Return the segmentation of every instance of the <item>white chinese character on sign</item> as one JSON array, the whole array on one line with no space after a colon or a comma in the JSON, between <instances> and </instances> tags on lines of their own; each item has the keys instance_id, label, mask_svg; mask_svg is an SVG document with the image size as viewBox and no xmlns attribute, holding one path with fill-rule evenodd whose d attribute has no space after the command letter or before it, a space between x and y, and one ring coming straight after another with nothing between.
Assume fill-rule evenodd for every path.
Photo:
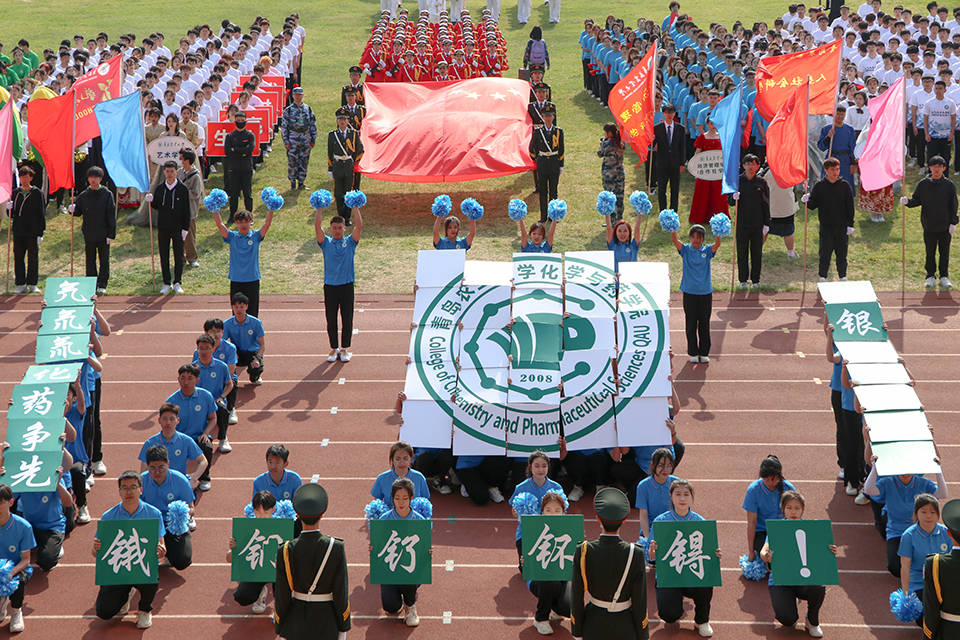
<instances>
[{"instance_id":1,"label":"white chinese character on sign","mask_svg":"<svg viewBox=\"0 0 960 640\"><path fill-rule=\"evenodd\" d=\"M116 536L109 546L100 558L102 560L106 559L109 566L116 575L121 569L126 572L132 571L135 565L139 566L145 576L150 577L150 570L145 560L147 551L141 546L141 542L147 542L147 538L140 536L135 527L132 527L129 537L125 537L123 529L118 529Z\"/></svg>"},{"instance_id":2,"label":"white chinese character on sign","mask_svg":"<svg viewBox=\"0 0 960 640\"><path fill-rule=\"evenodd\" d=\"M566 561L573 561L573 554L565 554L567 546L573 541L568 534L556 536L550 532L549 525L545 523L543 529L527 555L533 556L536 552L535 560L540 563L542 569L546 570L550 563L557 562L559 569L564 569Z\"/></svg>"},{"instance_id":3,"label":"white chinese character on sign","mask_svg":"<svg viewBox=\"0 0 960 640\"><path fill-rule=\"evenodd\" d=\"M62 302L69 296L72 301L82 303L90 302L79 291L79 287L80 283L77 281L64 281L59 284L57 293L58 297L54 302Z\"/></svg>"},{"instance_id":4,"label":"white chinese character on sign","mask_svg":"<svg viewBox=\"0 0 960 640\"><path fill-rule=\"evenodd\" d=\"M879 329L873 326L873 324L870 320L870 316L868 310L862 310L852 314L848 309L844 309L836 324L850 335L857 333L861 336L863 336L870 331L874 331L879 333Z\"/></svg>"},{"instance_id":5,"label":"white chinese character on sign","mask_svg":"<svg viewBox=\"0 0 960 640\"><path fill-rule=\"evenodd\" d=\"M283 543L283 538L277 534L272 534L268 536L263 536L259 530L255 528L251 537L240 552L240 553L249 564L251 570L262 567L265 555L265 550L267 545L274 541L278 544ZM271 561L271 565L275 566L275 562Z\"/></svg>"},{"instance_id":6,"label":"white chinese character on sign","mask_svg":"<svg viewBox=\"0 0 960 640\"><path fill-rule=\"evenodd\" d=\"M700 579L704 578L704 561L712 558L703 554L703 534L699 531L691 532L689 539L684 538L683 532L678 530L674 539L664 557L669 559L669 566L674 569L679 575L685 567L689 567L692 573ZM689 551L686 549L689 541Z\"/></svg>"},{"instance_id":7,"label":"white chinese character on sign","mask_svg":"<svg viewBox=\"0 0 960 640\"><path fill-rule=\"evenodd\" d=\"M85 327L77 322L76 309L69 308L71 309L60 309L57 317L54 323L54 331L82 331Z\"/></svg>"},{"instance_id":8,"label":"white chinese character on sign","mask_svg":"<svg viewBox=\"0 0 960 640\"><path fill-rule=\"evenodd\" d=\"M410 564L407 566L400 564L400 567L412 574L416 568L416 556L414 548L416 544L420 541L419 535L416 534L401 538L396 530L392 530L388 540L378 554L378 558L383 557L392 572L395 571L405 552L410 554Z\"/></svg>"},{"instance_id":9,"label":"white chinese character on sign","mask_svg":"<svg viewBox=\"0 0 960 640\"><path fill-rule=\"evenodd\" d=\"M19 465L20 471L12 476L10 486L14 487L23 482L26 487L37 488L41 488L51 486L51 480L48 476L44 482L37 482L36 477L42 470L42 463L37 455L33 455L30 460L21 460Z\"/></svg>"},{"instance_id":10,"label":"white chinese character on sign","mask_svg":"<svg viewBox=\"0 0 960 640\"><path fill-rule=\"evenodd\" d=\"M27 428L23 435L21 445L22 449L29 452L34 452L39 444L40 444L50 437L51 432L45 431L41 422L36 422Z\"/></svg>"},{"instance_id":11,"label":"white chinese character on sign","mask_svg":"<svg viewBox=\"0 0 960 640\"><path fill-rule=\"evenodd\" d=\"M74 350L71 340L68 336L58 336L54 338L53 343L50 348L50 358L72 358L85 355L82 351Z\"/></svg>"},{"instance_id":12,"label":"white chinese character on sign","mask_svg":"<svg viewBox=\"0 0 960 640\"><path fill-rule=\"evenodd\" d=\"M54 367L41 369L36 371L33 377L38 382L48 378L51 382L56 381L71 381L74 376L68 368L56 366Z\"/></svg>"},{"instance_id":13,"label":"white chinese character on sign","mask_svg":"<svg viewBox=\"0 0 960 640\"><path fill-rule=\"evenodd\" d=\"M45 386L42 391L38 390L34 390L31 394L22 398L23 408L24 415L32 412L41 415L45 415L52 409L52 404L48 397L53 393L53 390Z\"/></svg>"}]
</instances>

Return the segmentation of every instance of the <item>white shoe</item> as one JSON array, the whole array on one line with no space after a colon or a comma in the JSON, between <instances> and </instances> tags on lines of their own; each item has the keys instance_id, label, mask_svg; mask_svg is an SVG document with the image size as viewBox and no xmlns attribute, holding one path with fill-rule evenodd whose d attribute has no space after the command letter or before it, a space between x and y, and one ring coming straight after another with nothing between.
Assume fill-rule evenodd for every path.
<instances>
[{"instance_id":1,"label":"white shoe","mask_svg":"<svg viewBox=\"0 0 960 640\"><path fill-rule=\"evenodd\" d=\"M85 524L89 523L91 519L88 508L85 504L84 506L80 507L78 511L77 520L76 518L78 524Z\"/></svg>"},{"instance_id":2,"label":"white shoe","mask_svg":"<svg viewBox=\"0 0 960 640\"><path fill-rule=\"evenodd\" d=\"M350 361L352 357L352 353L345 350L341 350L338 355L340 361L345 363Z\"/></svg>"},{"instance_id":3,"label":"white shoe","mask_svg":"<svg viewBox=\"0 0 960 640\"><path fill-rule=\"evenodd\" d=\"M13 294L17 294L18 295L27 293L27 289L28 290L26 285L20 285L15 288L12 292Z\"/></svg>"},{"instance_id":4,"label":"white shoe","mask_svg":"<svg viewBox=\"0 0 960 640\"><path fill-rule=\"evenodd\" d=\"M197 486L197 490L204 492L209 491L211 487L211 485L210 481L200 481Z\"/></svg>"},{"instance_id":5,"label":"white shoe","mask_svg":"<svg viewBox=\"0 0 960 640\"><path fill-rule=\"evenodd\" d=\"M173 288L174 293L178 294L182 294L185 292L184 291L181 284L179 283L174 283Z\"/></svg>"},{"instance_id":6,"label":"white shoe","mask_svg":"<svg viewBox=\"0 0 960 640\"><path fill-rule=\"evenodd\" d=\"M941 277L939 281L940 286L943 288L951 288L952 284L950 280L946 277Z\"/></svg>"},{"instance_id":7,"label":"white shoe","mask_svg":"<svg viewBox=\"0 0 960 640\"><path fill-rule=\"evenodd\" d=\"M925 288L931 289L935 287L936 285L936 278L935 278L931 276L925 279L924 284Z\"/></svg>"},{"instance_id":8,"label":"white shoe","mask_svg":"<svg viewBox=\"0 0 960 640\"><path fill-rule=\"evenodd\" d=\"M738 286L739 290L743 290L748 288L748 283L746 282L740 282Z\"/></svg>"},{"instance_id":9,"label":"white shoe","mask_svg":"<svg viewBox=\"0 0 960 640\"><path fill-rule=\"evenodd\" d=\"M171 290L171 286L166 284L165 284L161 287L160 291L160 295L164 295L168 294Z\"/></svg>"},{"instance_id":10,"label":"white shoe","mask_svg":"<svg viewBox=\"0 0 960 640\"><path fill-rule=\"evenodd\" d=\"M843 469L840 469L837 476L838 479L843 480L845 479L845 474Z\"/></svg>"},{"instance_id":11,"label":"white shoe","mask_svg":"<svg viewBox=\"0 0 960 640\"><path fill-rule=\"evenodd\" d=\"M461 484L460 489L460 493L464 498L468 498L470 497L465 486Z\"/></svg>"},{"instance_id":12,"label":"white shoe","mask_svg":"<svg viewBox=\"0 0 960 640\"><path fill-rule=\"evenodd\" d=\"M126 615L129 611L133 595L134 595L134 588L130 587L128 597L125 603L120 609L117 614L117 617L122 617Z\"/></svg>"},{"instance_id":13,"label":"white shoe","mask_svg":"<svg viewBox=\"0 0 960 640\"><path fill-rule=\"evenodd\" d=\"M196 530L197 526L196 520L192 515L189 519L188 524L188 528L190 532L192 532Z\"/></svg>"},{"instance_id":14,"label":"white shoe","mask_svg":"<svg viewBox=\"0 0 960 640\"><path fill-rule=\"evenodd\" d=\"M9 626L9 631L12 633L21 633L24 629L24 623L22 609L12 609L11 619Z\"/></svg>"},{"instance_id":15,"label":"white shoe","mask_svg":"<svg viewBox=\"0 0 960 640\"><path fill-rule=\"evenodd\" d=\"M849 279L845 276L838 279L840 280L838 281L845 282Z\"/></svg>"},{"instance_id":16,"label":"white shoe","mask_svg":"<svg viewBox=\"0 0 960 640\"><path fill-rule=\"evenodd\" d=\"M794 260L798 258L798 254L793 250L791 250L787 252L787 256L789 260Z\"/></svg>"},{"instance_id":17,"label":"white shoe","mask_svg":"<svg viewBox=\"0 0 960 640\"><path fill-rule=\"evenodd\" d=\"M708 621L707 623L700 624L696 625L698 634L702 637L711 637L713 634L713 630Z\"/></svg>"},{"instance_id":18,"label":"white shoe","mask_svg":"<svg viewBox=\"0 0 960 640\"><path fill-rule=\"evenodd\" d=\"M881 223L885 222L885 219L883 215L881 214L877 214L876 222Z\"/></svg>"},{"instance_id":19,"label":"white shoe","mask_svg":"<svg viewBox=\"0 0 960 640\"><path fill-rule=\"evenodd\" d=\"M151 612L140 611L138 614L138 618L136 624L136 629L149 629L152 625L152 616Z\"/></svg>"},{"instance_id":20,"label":"white shoe","mask_svg":"<svg viewBox=\"0 0 960 640\"><path fill-rule=\"evenodd\" d=\"M441 484L436 490L443 495L448 495L452 493L452 489L449 485L445 484Z\"/></svg>"},{"instance_id":21,"label":"white shoe","mask_svg":"<svg viewBox=\"0 0 960 640\"><path fill-rule=\"evenodd\" d=\"M261 591L259 596L256 602L252 606L252 613L257 614L263 614L266 610L267 587L265 585Z\"/></svg>"},{"instance_id":22,"label":"white shoe","mask_svg":"<svg viewBox=\"0 0 960 640\"><path fill-rule=\"evenodd\" d=\"M824 634L820 626L818 625L812 625L807 621L805 621L805 627L808 633L811 637L818 638L822 638Z\"/></svg>"},{"instance_id":23,"label":"white shoe","mask_svg":"<svg viewBox=\"0 0 960 640\"><path fill-rule=\"evenodd\" d=\"M552 635L554 631L549 621L535 621L534 626L538 633L542 635Z\"/></svg>"},{"instance_id":24,"label":"white shoe","mask_svg":"<svg viewBox=\"0 0 960 640\"><path fill-rule=\"evenodd\" d=\"M826 282L828 278L820 276L818 280L820 282Z\"/></svg>"},{"instance_id":25,"label":"white shoe","mask_svg":"<svg viewBox=\"0 0 960 640\"><path fill-rule=\"evenodd\" d=\"M488 487L488 494L491 500L495 503L502 503L505 501L504 497L500 491L497 487Z\"/></svg>"},{"instance_id":26,"label":"white shoe","mask_svg":"<svg viewBox=\"0 0 960 640\"><path fill-rule=\"evenodd\" d=\"M96 295L105 295L107 290L105 287L97 287L95 291Z\"/></svg>"},{"instance_id":27,"label":"white shoe","mask_svg":"<svg viewBox=\"0 0 960 640\"><path fill-rule=\"evenodd\" d=\"M415 604L408 607L404 606L404 621L406 626L411 627L415 627L419 625L420 620L417 611Z\"/></svg>"},{"instance_id":28,"label":"white shoe","mask_svg":"<svg viewBox=\"0 0 960 640\"><path fill-rule=\"evenodd\" d=\"M584 493L583 489L578 485L574 485L570 492L567 499L571 502L577 502L583 497Z\"/></svg>"},{"instance_id":29,"label":"white shoe","mask_svg":"<svg viewBox=\"0 0 960 640\"><path fill-rule=\"evenodd\" d=\"M690 356L688 362L696 364L700 362L700 357L698 356Z\"/></svg>"},{"instance_id":30,"label":"white shoe","mask_svg":"<svg viewBox=\"0 0 960 640\"><path fill-rule=\"evenodd\" d=\"M854 501L856 505L863 506L867 506L870 502L870 498L862 491L860 491Z\"/></svg>"},{"instance_id":31,"label":"white shoe","mask_svg":"<svg viewBox=\"0 0 960 640\"><path fill-rule=\"evenodd\" d=\"M200 263L196 260L189 262L189 266L193 268L196 268L200 266Z\"/></svg>"},{"instance_id":32,"label":"white shoe","mask_svg":"<svg viewBox=\"0 0 960 640\"><path fill-rule=\"evenodd\" d=\"M88 493L95 485L95 479L92 475L88 477L87 477L85 481L85 483Z\"/></svg>"},{"instance_id":33,"label":"white shoe","mask_svg":"<svg viewBox=\"0 0 960 640\"><path fill-rule=\"evenodd\" d=\"M40 293L42 292L40 288L36 285L32 285L28 287L28 293Z\"/></svg>"},{"instance_id":34,"label":"white shoe","mask_svg":"<svg viewBox=\"0 0 960 640\"><path fill-rule=\"evenodd\" d=\"M337 361L338 354L338 350L335 350L331 352L331 353L327 358L327 362L332 363Z\"/></svg>"},{"instance_id":35,"label":"white shoe","mask_svg":"<svg viewBox=\"0 0 960 640\"><path fill-rule=\"evenodd\" d=\"M251 380L251 384L255 386L261 386L263 383L262 376L255 379L256 380Z\"/></svg>"},{"instance_id":36,"label":"white shoe","mask_svg":"<svg viewBox=\"0 0 960 640\"><path fill-rule=\"evenodd\" d=\"M232 425L238 423L238 419L237 415L236 410L234 407L230 412L228 420L228 424Z\"/></svg>"},{"instance_id":37,"label":"white shoe","mask_svg":"<svg viewBox=\"0 0 960 640\"><path fill-rule=\"evenodd\" d=\"M699 361L702 363L709 363L709 361L710 361L708 356L699 356Z\"/></svg>"},{"instance_id":38,"label":"white shoe","mask_svg":"<svg viewBox=\"0 0 960 640\"><path fill-rule=\"evenodd\" d=\"M92 470L95 476L104 476L107 472L107 468L105 464L101 461L97 461L92 464Z\"/></svg>"},{"instance_id":39,"label":"white shoe","mask_svg":"<svg viewBox=\"0 0 960 640\"><path fill-rule=\"evenodd\" d=\"M859 489L851 483L847 483L845 489L845 493L850 496L857 496L859 493Z\"/></svg>"},{"instance_id":40,"label":"white shoe","mask_svg":"<svg viewBox=\"0 0 960 640\"><path fill-rule=\"evenodd\" d=\"M220 442L218 449L220 453L228 453L232 451L232 448L227 438L223 438Z\"/></svg>"}]
</instances>

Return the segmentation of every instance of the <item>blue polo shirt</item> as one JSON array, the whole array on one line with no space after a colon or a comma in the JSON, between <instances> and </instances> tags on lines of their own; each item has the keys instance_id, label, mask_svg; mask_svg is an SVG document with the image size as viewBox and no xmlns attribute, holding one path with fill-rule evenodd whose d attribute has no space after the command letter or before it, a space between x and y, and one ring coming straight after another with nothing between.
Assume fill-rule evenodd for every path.
<instances>
[{"instance_id":1,"label":"blue polo shirt","mask_svg":"<svg viewBox=\"0 0 960 640\"><path fill-rule=\"evenodd\" d=\"M269 472L264 472L256 478L253 483L253 495L261 491L267 491L271 493L277 501L282 500L292 500L293 495L302 483L302 479L300 475L292 471L284 470L282 479L279 484L274 483Z\"/></svg>"},{"instance_id":2,"label":"blue polo shirt","mask_svg":"<svg viewBox=\"0 0 960 640\"><path fill-rule=\"evenodd\" d=\"M673 446L659 445L653 446L637 446L632 448L635 455L635 464L646 473L649 474L653 454L657 449L666 448L675 459L676 455Z\"/></svg>"},{"instance_id":3,"label":"blue polo shirt","mask_svg":"<svg viewBox=\"0 0 960 640\"><path fill-rule=\"evenodd\" d=\"M327 235L324 242L318 243L323 254L324 270L324 285L338 286L354 282L354 262L357 243L351 234L337 240Z\"/></svg>"},{"instance_id":4,"label":"blue polo shirt","mask_svg":"<svg viewBox=\"0 0 960 640\"><path fill-rule=\"evenodd\" d=\"M235 345L228 340L222 339L219 344L215 349L213 353L213 358L221 361L230 366L237 364L237 349ZM195 349L193 356L193 361L199 361L199 352Z\"/></svg>"},{"instance_id":5,"label":"blue polo shirt","mask_svg":"<svg viewBox=\"0 0 960 640\"><path fill-rule=\"evenodd\" d=\"M902 536L903 532L912 525L913 521L915 496L921 493L935 494L938 488L936 483L922 476L914 475L909 483L905 485L900 480L898 476L885 476L878 479L876 485L879 492L878 501L886 505L887 518L886 540L894 539Z\"/></svg>"},{"instance_id":6,"label":"blue polo shirt","mask_svg":"<svg viewBox=\"0 0 960 640\"><path fill-rule=\"evenodd\" d=\"M691 509L686 516L682 517L677 514L672 507L669 510L656 517L654 521L665 522L696 521L704 521L703 517Z\"/></svg>"},{"instance_id":7,"label":"blue polo shirt","mask_svg":"<svg viewBox=\"0 0 960 640\"><path fill-rule=\"evenodd\" d=\"M255 352L259 350L259 338L264 337L265 333L261 321L256 317L247 314L242 324L233 315L224 322L224 339L229 340L235 347L239 351Z\"/></svg>"},{"instance_id":8,"label":"blue polo shirt","mask_svg":"<svg viewBox=\"0 0 960 640\"><path fill-rule=\"evenodd\" d=\"M178 471L168 469L167 476L162 484L157 484L149 474L149 470L141 473L141 479L143 490L141 499L148 504L157 508L165 517L170 503L176 500L181 500L189 504L195 501L194 493L186 476Z\"/></svg>"},{"instance_id":9,"label":"blue polo shirt","mask_svg":"<svg viewBox=\"0 0 960 640\"><path fill-rule=\"evenodd\" d=\"M34 492L16 493L18 513L36 529L42 531L57 531L65 534L65 519L59 494L57 490L46 492Z\"/></svg>"},{"instance_id":10,"label":"blue polo shirt","mask_svg":"<svg viewBox=\"0 0 960 640\"><path fill-rule=\"evenodd\" d=\"M531 241L528 240L526 244L521 248L521 252L526 253L552 253L552 246L545 240L539 244L535 244Z\"/></svg>"},{"instance_id":11,"label":"blue polo shirt","mask_svg":"<svg viewBox=\"0 0 960 640\"><path fill-rule=\"evenodd\" d=\"M843 390L841 375L842 377L842 362L834 362L829 386L832 391L842 392ZM838 350L835 343L833 343L832 347L834 355L838 354Z\"/></svg>"},{"instance_id":12,"label":"blue polo shirt","mask_svg":"<svg viewBox=\"0 0 960 640\"><path fill-rule=\"evenodd\" d=\"M615 240L608 241L607 248L614 251L615 265L615 270L618 271L620 262L633 262L637 260L639 247L637 239L633 238L627 243L622 243Z\"/></svg>"},{"instance_id":13,"label":"blue polo shirt","mask_svg":"<svg viewBox=\"0 0 960 640\"><path fill-rule=\"evenodd\" d=\"M470 246L464 237L458 237L455 241L451 241L447 236L442 236L438 242L434 244L435 249L441 250L456 249L470 250Z\"/></svg>"},{"instance_id":14,"label":"blue polo shirt","mask_svg":"<svg viewBox=\"0 0 960 640\"><path fill-rule=\"evenodd\" d=\"M30 550L36 547L36 543L31 524L25 519L20 516L11 513L10 518L6 524L0 527L0 560L9 560L16 564L21 561L23 551Z\"/></svg>"},{"instance_id":15,"label":"blue polo shirt","mask_svg":"<svg viewBox=\"0 0 960 640\"><path fill-rule=\"evenodd\" d=\"M251 282L260 280L259 261L259 246L262 241L262 237L259 229L255 230L251 229L246 236L234 230L229 231L227 237L222 240L229 245L229 280L236 282Z\"/></svg>"},{"instance_id":16,"label":"blue polo shirt","mask_svg":"<svg viewBox=\"0 0 960 640\"><path fill-rule=\"evenodd\" d=\"M74 462L88 462L89 460L83 441L84 414L79 412L77 403L75 400L64 418L73 426L76 432L76 439L72 442L65 442L64 447L73 457Z\"/></svg>"},{"instance_id":17,"label":"blue polo shirt","mask_svg":"<svg viewBox=\"0 0 960 640\"><path fill-rule=\"evenodd\" d=\"M682 259L682 276L680 290L684 293L695 295L707 295L713 292L710 264L715 255L711 245L703 244L698 250L688 243L684 243L678 252Z\"/></svg>"},{"instance_id":18,"label":"blue polo shirt","mask_svg":"<svg viewBox=\"0 0 960 640\"><path fill-rule=\"evenodd\" d=\"M840 386L841 398L841 408L849 412L855 412L855 398L854 389L844 387L841 382Z\"/></svg>"},{"instance_id":19,"label":"blue polo shirt","mask_svg":"<svg viewBox=\"0 0 960 640\"><path fill-rule=\"evenodd\" d=\"M405 517L400 517L397 513L395 509L391 509L379 517L380 520L426 520L423 516L411 509L410 513Z\"/></svg>"},{"instance_id":20,"label":"blue polo shirt","mask_svg":"<svg viewBox=\"0 0 960 640\"><path fill-rule=\"evenodd\" d=\"M393 484L399 477L392 468L378 475L371 490L371 495L376 499L383 500L388 506L393 507L391 489ZM429 487L423 474L412 468L408 470L406 477L414 483L414 497L423 497L429 499L430 495Z\"/></svg>"},{"instance_id":21,"label":"blue polo shirt","mask_svg":"<svg viewBox=\"0 0 960 640\"><path fill-rule=\"evenodd\" d=\"M192 396L188 397L179 389L167 398L167 402L177 405L180 409L179 414L179 422L176 430L194 439L200 437L206 428L208 418L211 414L215 414L217 409L214 399L210 392L198 386L196 387Z\"/></svg>"},{"instance_id":22,"label":"blue polo shirt","mask_svg":"<svg viewBox=\"0 0 960 640\"><path fill-rule=\"evenodd\" d=\"M742 508L748 512L757 514L757 531L766 531L766 520L783 519L780 503L781 492L767 489L762 479L758 478L750 484L746 492ZM783 480L783 491L796 489L789 481Z\"/></svg>"},{"instance_id":23,"label":"blue polo shirt","mask_svg":"<svg viewBox=\"0 0 960 640\"><path fill-rule=\"evenodd\" d=\"M120 521L143 519L156 519L158 522L158 536L161 540L165 534L165 529L163 516L157 508L147 503L141 499L138 507L133 514L129 514L122 506L122 502L109 509L101 516L100 520L122 520Z\"/></svg>"},{"instance_id":24,"label":"blue polo shirt","mask_svg":"<svg viewBox=\"0 0 960 640\"><path fill-rule=\"evenodd\" d=\"M166 440L161 432L156 434L145 441L138 456L139 460L146 463L146 451L153 446L163 446L167 449L170 469L185 474L187 473L187 463L202 455L202 451L194 439L177 430L170 441Z\"/></svg>"},{"instance_id":25,"label":"blue polo shirt","mask_svg":"<svg viewBox=\"0 0 960 640\"><path fill-rule=\"evenodd\" d=\"M924 588L923 572L926 556L934 554L949 553L953 547L953 542L949 535L947 527L940 523L937 523L933 532L929 533L925 531L917 524L913 524L903 532L898 550L898 555L912 560L910 570L908 590L914 592Z\"/></svg>"},{"instance_id":26,"label":"blue polo shirt","mask_svg":"<svg viewBox=\"0 0 960 640\"><path fill-rule=\"evenodd\" d=\"M231 376L230 369L223 361L213 358L208 366L203 365L198 358L192 363L200 368L200 374L197 386L210 392L214 399L221 396L226 385Z\"/></svg>"},{"instance_id":27,"label":"blue polo shirt","mask_svg":"<svg viewBox=\"0 0 960 640\"><path fill-rule=\"evenodd\" d=\"M665 483L659 484L651 474L638 483L636 493L635 508L647 510L647 521L648 527L660 515L670 510L671 506L669 491L671 484L679 478L671 474L667 478Z\"/></svg>"},{"instance_id":28,"label":"blue polo shirt","mask_svg":"<svg viewBox=\"0 0 960 640\"><path fill-rule=\"evenodd\" d=\"M547 493L552 491L565 495L561 485L548 477L545 480L543 485L537 485L533 478L531 477L517 485L510 499L512 501L518 494L526 492L536 496L539 503ZM516 531L516 539L520 540L522 535L520 522L518 523Z\"/></svg>"}]
</instances>

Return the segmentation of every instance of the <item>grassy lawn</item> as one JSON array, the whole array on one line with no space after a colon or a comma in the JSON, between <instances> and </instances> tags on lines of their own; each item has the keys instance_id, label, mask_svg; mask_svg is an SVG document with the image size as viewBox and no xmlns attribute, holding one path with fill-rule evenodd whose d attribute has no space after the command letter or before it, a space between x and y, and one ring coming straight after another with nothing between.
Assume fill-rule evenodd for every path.
<instances>
[{"instance_id":1,"label":"grassy lawn","mask_svg":"<svg viewBox=\"0 0 960 640\"><path fill-rule=\"evenodd\" d=\"M50 0L42 3L25 0L10 0L10 6L23 5L17 19L0 22L0 40L9 46L25 36L37 52L77 33L87 37L103 29L115 40L121 32L134 32L138 39L155 30L164 31L171 49L185 29L200 23L218 24L224 16L243 26L265 9L277 29L287 13L297 10L308 33L303 67L306 101L318 113L320 136L308 173L308 191L286 194L286 160L278 135L273 153L253 178L258 218L266 212L256 196L265 185L279 188L287 200L261 250L262 292L319 293L322 276L322 260L313 237L312 216L307 200L311 189L332 187L325 168L324 132L334 126L333 112L339 103L339 87L347 81L346 68L357 61L379 7L374 1L338 3L327 0L299 3L279 0L268 5L250 0L233 0L224 11L202 3L177 3L177 11L158 11L155 5L106 0ZM600 5L584 0L564 0L561 24L547 24L547 7L536 1L529 25L516 22L516 4L504 3L500 26L508 40L511 75L518 66L530 27L540 22L550 48L552 67L547 75L566 135L566 169L560 181L560 197L567 201L570 213L558 229L555 243L557 251L605 249L605 233L594 205L600 188L600 162L595 152L610 112L582 90L578 37L584 17L603 18L608 12L635 21L637 5L615 0ZM411 291L418 249L431 249L431 202L437 193L448 192L455 202L473 195L487 208L470 258L507 260L518 247L520 233L505 213L510 198L526 198L534 218L537 205L529 173L479 182L438 185L381 182L365 177L362 186L370 201L363 211L365 227L357 262L359 291L392 293ZM901 220L897 211L883 224L873 224L867 214L859 214L850 249L850 279L871 279L879 290L900 288ZM150 239L146 230L121 224L112 255L110 294L150 293ZM202 210L198 226L201 267L187 270L183 284L188 293L219 293L227 291L227 251L208 213ZM785 11L785 2L720 0L706 5L684 6L704 28L716 20L729 27L736 18L748 23L761 18L770 22ZM69 275L71 223L52 206L48 211L48 230L41 251L41 277ZM802 279L802 260L788 262L781 239L770 237L764 258L763 285L779 289L799 289ZM641 261L668 261L676 272L680 262L669 240L652 215L642 238ZM921 288L923 255L918 209L907 220L907 288ZM727 241L714 264L714 283L717 288L730 287L731 243ZM808 247L808 280L816 280L817 217L811 212ZM644 186L643 169L628 168L626 193ZM679 214L685 221L693 182L684 176ZM82 238L76 225L75 269L82 274ZM644 8L658 22L666 15L665 1ZM797 251L803 251L802 208L798 215ZM222 187L222 174L212 174L206 188ZM483 4L470 1L467 6L478 15ZM636 166L637 158L628 150L627 167ZM916 183L916 174L910 174L909 189Z\"/></svg>"}]
</instances>

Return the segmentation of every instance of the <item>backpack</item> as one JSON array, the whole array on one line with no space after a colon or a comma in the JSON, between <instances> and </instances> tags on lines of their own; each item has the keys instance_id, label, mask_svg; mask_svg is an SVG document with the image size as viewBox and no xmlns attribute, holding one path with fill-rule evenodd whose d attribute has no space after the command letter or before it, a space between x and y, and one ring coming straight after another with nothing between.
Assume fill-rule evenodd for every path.
<instances>
[{"instance_id":1,"label":"backpack","mask_svg":"<svg viewBox=\"0 0 960 640\"><path fill-rule=\"evenodd\" d=\"M529 53L528 58L529 63L536 64L544 64L546 59L547 45L543 40L533 40L531 39L528 44L528 49Z\"/></svg>"}]
</instances>

